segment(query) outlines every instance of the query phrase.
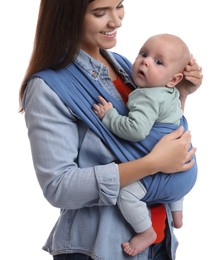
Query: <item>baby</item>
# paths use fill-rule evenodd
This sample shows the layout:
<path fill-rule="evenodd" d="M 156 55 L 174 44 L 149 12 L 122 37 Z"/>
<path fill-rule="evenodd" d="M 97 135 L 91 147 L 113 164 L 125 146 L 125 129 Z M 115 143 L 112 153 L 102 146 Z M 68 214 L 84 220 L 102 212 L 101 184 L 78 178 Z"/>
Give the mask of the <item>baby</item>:
<path fill-rule="evenodd" d="M 179 126 L 181 118 L 183 114 L 179 97 L 179 92 L 175 86 L 183 79 L 183 73 L 184 69 L 189 62 L 191 56 L 187 46 L 178 36 L 167 34 L 160 34 L 151 37 L 145 42 L 133 64 L 132 69 L 132 73 L 133 79 L 138 88 L 129 94 L 127 105 L 129 111 L 128 116 L 119 115 L 117 111 L 110 102 L 107 102 L 103 97 L 99 96 L 100 103 L 93 105 L 94 111 L 111 132 L 120 137 L 129 141 L 136 142 L 144 139 L 149 133 L 154 123 L 175 124 Z M 141 252 L 156 240 L 156 234 L 153 228 L 146 203 L 141 201 L 147 193 L 142 181 L 139 181 L 121 189 L 118 201 L 118 205 L 124 217 L 132 226 L 137 234 L 128 242 L 122 243 L 123 250 L 128 254 L 134 256 Z M 179 229 L 182 225 L 182 215 L 183 199 L 170 203 L 173 218 L 174 226 Z"/>

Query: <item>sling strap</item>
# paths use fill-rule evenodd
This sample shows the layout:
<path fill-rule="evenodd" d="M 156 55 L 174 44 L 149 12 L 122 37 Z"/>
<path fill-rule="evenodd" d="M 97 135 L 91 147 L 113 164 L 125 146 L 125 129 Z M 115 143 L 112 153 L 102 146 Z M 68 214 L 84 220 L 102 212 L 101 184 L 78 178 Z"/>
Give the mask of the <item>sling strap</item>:
<path fill-rule="evenodd" d="M 125 162 L 137 159 L 149 153 L 158 140 L 164 135 L 176 129 L 178 126 L 171 124 L 163 124 L 159 123 L 154 125 L 146 139 L 145 139 L 140 142 L 129 142 L 117 137 L 110 132 L 101 121 L 94 112 L 92 108 L 93 104 L 97 103 L 99 94 L 102 96 L 108 101 L 112 102 L 114 106 L 120 114 L 127 115 L 128 111 L 123 102 L 117 100 L 108 93 L 103 87 L 99 81 L 88 75 L 76 64 L 74 62 L 65 68 L 57 71 L 51 70 L 45 70 L 37 73 L 32 77 L 38 77 L 43 79 L 46 83 L 60 98 L 67 107 L 72 110 L 74 114 L 88 126 L 113 152 L 120 162 Z M 189 192 L 196 180 L 196 168 L 194 167 L 191 174 L 184 173 L 168 175 L 164 174 L 156 174 L 152 176 L 145 177 L 143 181 L 147 189 L 148 193 L 145 199 L 155 203 L 166 202 L 179 199 Z M 119 54 L 113 53 L 113 55 L 125 72 L 129 75 L 131 75 L 131 63 Z M 174 192 L 170 192 L 172 185 L 175 186 L 176 176 L 179 176 L 181 185 Z M 187 129 L 187 123 L 184 116 L 181 120 L 181 124 Z"/>

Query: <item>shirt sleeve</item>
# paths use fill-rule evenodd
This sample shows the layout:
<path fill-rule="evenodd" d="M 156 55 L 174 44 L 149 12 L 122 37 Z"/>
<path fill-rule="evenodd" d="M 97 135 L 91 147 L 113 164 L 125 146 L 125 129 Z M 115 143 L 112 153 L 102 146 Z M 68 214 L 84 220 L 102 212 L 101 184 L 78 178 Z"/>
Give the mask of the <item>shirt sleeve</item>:
<path fill-rule="evenodd" d="M 135 142 L 143 140 L 149 133 L 152 127 L 159 115 L 159 105 L 157 99 L 151 94 L 149 89 L 144 90 L 140 89 L 136 89 L 129 95 L 129 99 L 127 104 L 129 111 L 128 116 L 123 116 L 119 114 L 115 108 L 108 110 L 102 122 L 106 125 L 109 130 L 121 138 L 131 141 Z"/>
<path fill-rule="evenodd" d="M 76 209 L 86 207 L 108 205 L 115 205 L 120 186 L 119 181 L 118 167 L 115 163 L 111 163 L 103 165 L 97 165 L 83 168 L 79 168 L 78 163 L 78 155 L 80 147 L 79 137 L 78 120 L 69 110 L 58 97 L 46 84 L 42 79 L 36 78 L 30 81 L 25 92 L 24 101 L 25 117 L 31 148 L 34 167 L 40 185 L 47 200 L 56 207 L 66 209 Z"/>

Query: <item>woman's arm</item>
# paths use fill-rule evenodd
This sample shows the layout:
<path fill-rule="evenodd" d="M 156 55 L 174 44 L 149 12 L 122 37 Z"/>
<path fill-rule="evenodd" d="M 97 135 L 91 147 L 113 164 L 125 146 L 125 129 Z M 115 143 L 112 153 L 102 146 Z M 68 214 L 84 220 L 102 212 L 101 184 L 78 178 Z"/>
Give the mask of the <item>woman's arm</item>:
<path fill-rule="evenodd" d="M 79 138 L 78 125 L 74 118 L 56 94 L 40 79 L 35 79 L 27 90 L 26 96 L 24 104 L 26 121 L 32 152 L 34 166 L 40 184 L 44 194 L 48 201 L 56 207 L 70 209 L 76 209 L 86 207 L 108 205 L 115 205 L 118 195 L 120 187 L 127 185 L 144 177 L 160 171 L 168 173 L 185 170 L 191 166 L 192 162 L 185 165 L 183 164 L 189 160 L 196 150 L 194 149 L 187 153 L 190 142 L 190 136 L 189 132 L 183 133 L 183 129 L 178 130 L 161 139 L 150 154 L 140 159 L 133 161 L 117 165 L 114 163 L 96 165 L 79 168 L 77 164 L 79 153 Z"/>
<path fill-rule="evenodd" d="M 98 151 L 100 146 L 105 149 L 99 138 L 94 137 L 95 139 L 87 141 L 88 142 L 85 146 L 84 151 L 87 155 L 78 152 L 81 148 L 81 139 L 82 129 L 80 129 L 78 119 L 71 113 L 52 89 L 45 84 L 43 80 L 36 78 L 29 83 L 24 101 L 25 116 L 32 153 L 34 167 L 40 185 L 46 199 L 55 207 L 67 209 L 78 209 L 84 207 L 111 205 L 115 205 L 117 197 L 119 193 L 119 179 L 118 168 L 116 164 L 111 162 L 113 157 L 109 158 L 109 154 L 104 155 L 105 159 L 103 159 L 103 153 Z M 87 154 L 87 149 L 90 150 Z"/>

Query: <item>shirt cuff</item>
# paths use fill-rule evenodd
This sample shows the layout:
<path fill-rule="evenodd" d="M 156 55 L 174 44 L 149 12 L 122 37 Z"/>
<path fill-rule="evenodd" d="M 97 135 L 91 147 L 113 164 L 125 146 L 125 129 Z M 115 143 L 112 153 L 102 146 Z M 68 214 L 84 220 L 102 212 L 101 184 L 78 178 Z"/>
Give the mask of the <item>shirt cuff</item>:
<path fill-rule="evenodd" d="M 114 163 L 104 166 L 96 166 L 95 169 L 95 173 L 98 185 L 99 191 L 99 195 L 100 199 L 99 200 L 99 204 L 100 206 L 107 205 L 115 205 L 117 201 L 117 198 L 119 194 L 120 186 L 119 173 L 118 169 L 118 165 Z"/>

